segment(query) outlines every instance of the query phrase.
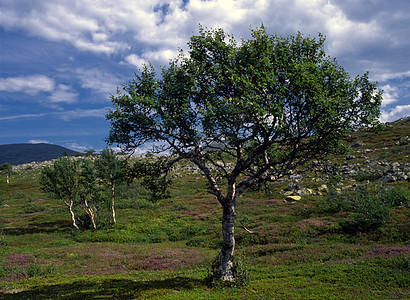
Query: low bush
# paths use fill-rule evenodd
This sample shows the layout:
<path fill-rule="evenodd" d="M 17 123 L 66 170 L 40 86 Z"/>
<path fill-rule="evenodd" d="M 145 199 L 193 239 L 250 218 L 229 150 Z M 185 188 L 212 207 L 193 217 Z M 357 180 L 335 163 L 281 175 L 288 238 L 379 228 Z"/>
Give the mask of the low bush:
<path fill-rule="evenodd" d="M 377 191 L 365 187 L 355 192 L 350 192 L 346 191 L 341 193 L 336 191 L 330 191 L 327 198 L 319 203 L 324 211 L 342 216 L 343 217 L 338 219 L 343 230 L 349 233 L 367 232 L 378 227 L 387 221 L 391 215 L 390 213 L 391 205 L 385 201 L 384 195 Z"/>
<path fill-rule="evenodd" d="M 220 276 L 221 274 L 219 266 L 220 266 L 220 257 L 221 256 L 217 255 L 212 262 L 210 269 L 208 269 L 208 273 L 205 279 L 205 282 L 209 287 L 224 286 L 227 284 L 238 287 L 248 285 L 250 278 L 248 270 L 246 264 L 242 258 L 238 256 L 234 256 L 232 259 L 233 267 L 234 283 L 227 283 L 220 280 Z"/>
<path fill-rule="evenodd" d="M 24 213 L 30 213 L 41 212 L 47 210 L 47 207 L 43 205 L 35 204 L 27 204 L 26 206 L 25 204 L 21 212 Z"/>
<path fill-rule="evenodd" d="M 407 189 L 402 188 L 398 187 L 393 187 L 395 188 L 389 189 L 386 191 L 381 195 L 382 201 L 392 207 L 403 206 L 408 206 L 410 203 L 410 191 Z"/>
<path fill-rule="evenodd" d="M 362 172 L 358 172 L 356 176 L 355 177 L 356 180 L 360 182 L 365 181 L 375 181 L 381 177 L 381 176 L 373 171 L 364 171 Z"/>

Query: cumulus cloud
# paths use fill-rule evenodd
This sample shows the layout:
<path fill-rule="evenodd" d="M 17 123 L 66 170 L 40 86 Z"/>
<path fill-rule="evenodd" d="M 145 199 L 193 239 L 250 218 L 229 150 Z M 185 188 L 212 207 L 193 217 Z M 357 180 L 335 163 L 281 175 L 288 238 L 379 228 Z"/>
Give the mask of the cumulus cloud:
<path fill-rule="evenodd" d="M 88 69 L 82 68 L 78 68 L 75 70 L 75 74 L 80 81 L 82 87 L 86 89 L 90 89 L 97 93 L 101 94 L 105 94 L 105 98 L 109 100 L 109 95 L 116 91 L 116 87 L 120 84 L 120 80 L 112 74 L 106 71 L 101 70 L 96 68 Z"/>
<path fill-rule="evenodd" d="M 136 54 L 132 54 L 125 57 L 125 62 L 126 62 L 135 66 L 138 68 L 142 68 L 144 65 L 148 65 L 149 62 L 153 62 L 157 64 L 157 65 L 161 65 L 164 66 L 168 64 L 171 59 L 175 59 L 178 55 L 178 51 L 176 50 L 164 49 L 160 50 L 156 50 L 143 52 L 141 56 L 140 56 Z"/>
<path fill-rule="evenodd" d="M 125 57 L 125 62 L 126 62 L 132 65 L 137 67 L 138 68 L 143 68 L 143 66 L 148 64 L 148 61 L 145 59 L 136 54 L 131 54 Z"/>
<path fill-rule="evenodd" d="M 410 105 L 399 105 L 392 109 L 387 111 L 386 110 L 382 110 L 380 120 L 383 122 L 391 122 L 404 117 L 410 116 Z"/>
<path fill-rule="evenodd" d="M 32 75 L 13 77 L 4 78 L 0 78 L 0 91 L 13 92 L 20 92 L 32 95 L 38 94 L 40 92 L 51 92 L 54 88 L 55 84 L 54 80 L 46 76 L 42 75 L 36 75 Z"/>
<path fill-rule="evenodd" d="M 344 1 L 324 0 L 307 1 L 303 0 L 274 1 L 262 0 L 213 0 L 207 1 L 195 0 L 185 1 L 181 0 L 169 1 L 160 0 L 144 1 L 134 1 L 120 0 L 113 2 L 100 0 L 91 1 L 81 0 L 77 1 L 65 0 L 56 1 L 33 0 L 23 5 L 19 2 L 7 1 L 0 4 L 0 25 L 11 30 L 24 30 L 32 35 L 54 41 L 67 41 L 79 50 L 110 54 L 122 54 L 122 61 L 138 66 L 148 60 L 158 65 L 166 63 L 169 58 L 173 57 L 178 47 L 184 48 L 190 36 L 198 30 L 198 23 L 208 27 L 221 27 L 238 38 L 249 37 L 249 27 L 263 24 L 272 32 L 277 32 L 281 35 L 298 32 L 315 35 L 320 31 L 328 37 L 327 46 L 332 56 L 344 56 L 349 70 L 356 75 L 370 68 L 376 72 L 382 69 L 392 72 L 394 68 L 403 70 L 399 60 L 405 58 L 410 41 L 405 42 L 410 29 L 409 6 L 406 1 L 385 2 L 381 0 L 369 1 L 348 0 Z M 386 56 L 386 62 L 375 60 L 374 54 Z M 391 56 L 394 51 L 397 56 L 392 65 Z"/>
<path fill-rule="evenodd" d="M 0 15 L 0 24 L 6 28 L 11 29 L 23 29 L 32 35 L 44 38 L 53 41 L 67 41 L 79 49 L 109 54 L 129 47 L 126 43 L 120 41 L 116 41 L 100 38 L 106 35 L 110 28 L 107 23 L 109 14 L 101 15 L 98 10 L 90 8 L 96 3 L 85 1 L 79 1 L 75 2 L 69 1 L 33 1 L 28 5 L 23 5 L 9 1 L 2 4 L 2 11 Z M 97 6 L 107 10 L 109 6 L 100 1 Z"/>
<path fill-rule="evenodd" d="M 395 87 L 390 85 L 386 85 L 382 87 L 383 93 L 383 97 L 382 106 L 386 106 L 393 103 L 398 101 L 398 97 L 399 97 L 397 90 L 397 87 Z"/>
<path fill-rule="evenodd" d="M 71 104 L 77 102 L 78 93 L 74 92 L 73 92 L 71 87 L 67 85 L 63 84 L 58 84 L 58 85 L 55 90 L 53 90 L 51 94 L 48 98 L 48 100 L 52 103 L 56 104 L 57 103 L 66 103 Z"/>

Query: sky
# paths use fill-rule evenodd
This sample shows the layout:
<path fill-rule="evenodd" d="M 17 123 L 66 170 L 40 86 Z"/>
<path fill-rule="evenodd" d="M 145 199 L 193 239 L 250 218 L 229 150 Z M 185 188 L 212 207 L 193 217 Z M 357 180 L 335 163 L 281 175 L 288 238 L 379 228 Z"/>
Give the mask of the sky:
<path fill-rule="evenodd" d="M 47 143 L 59 145 L 81 152 L 91 149 L 98 151 L 107 146 L 105 140 L 109 132 L 109 123 L 106 119 L 107 110 L 112 108 L 111 95 L 115 95 L 118 87 L 132 79 L 144 63 L 151 62 L 156 69 L 168 65 L 169 59 L 175 58 L 179 49 L 187 50 L 187 43 L 190 37 L 198 33 L 199 24 L 208 28 L 222 28 L 238 40 L 250 38 L 250 29 L 264 25 L 269 33 L 285 36 L 299 32 L 305 35 L 318 36 L 319 32 L 326 36 L 325 51 L 339 62 L 352 77 L 370 71 L 370 80 L 377 81 L 384 93 L 381 111 L 381 121 L 390 122 L 410 115 L 410 1 L 404 0 L 170 0 L 0 0 L 0 144 L 23 143 Z"/>

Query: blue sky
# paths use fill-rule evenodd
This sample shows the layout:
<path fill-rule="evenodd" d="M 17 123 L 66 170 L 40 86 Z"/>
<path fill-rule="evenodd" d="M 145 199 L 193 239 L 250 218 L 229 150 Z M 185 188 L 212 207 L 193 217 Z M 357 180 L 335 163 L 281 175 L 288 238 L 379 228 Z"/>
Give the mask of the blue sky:
<path fill-rule="evenodd" d="M 287 35 L 299 32 L 316 36 L 319 31 L 326 36 L 326 52 L 338 60 L 353 77 L 370 69 L 371 80 L 377 81 L 384 92 L 381 121 L 387 122 L 410 115 L 410 2 L 406 0 L 212 0 L 205 1 L 195 0 L 94 0 L 0 0 L 0 144 L 45 142 L 64 146 L 77 151 L 84 151 L 91 148 L 99 150 L 106 146 L 104 139 L 108 136 L 109 122 L 105 120 L 107 109 L 111 108 L 110 94 L 116 94 L 116 88 L 131 79 L 144 62 L 151 61 L 155 67 L 166 66 L 169 59 L 175 57 L 179 48 L 185 49 L 190 36 L 197 33 L 199 23 L 206 27 L 221 27 L 239 39 L 249 37 L 250 29 L 263 24 L 271 34 Z"/>

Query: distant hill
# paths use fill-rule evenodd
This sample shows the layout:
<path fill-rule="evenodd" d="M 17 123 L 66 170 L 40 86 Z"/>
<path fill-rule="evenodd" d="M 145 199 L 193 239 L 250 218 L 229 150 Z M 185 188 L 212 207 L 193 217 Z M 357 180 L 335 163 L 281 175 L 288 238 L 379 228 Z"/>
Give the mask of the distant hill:
<path fill-rule="evenodd" d="M 0 166 L 4 163 L 8 163 L 14 165 L 29 163 L 34 161 L 39 162 L 45 161 L 58 158 L 64 155 L 75 155 L 79 153 L 61 146 L 43 143 L 35 144 L 22 143 L 20 144 L 12 144 L 0 145 Z"/>

